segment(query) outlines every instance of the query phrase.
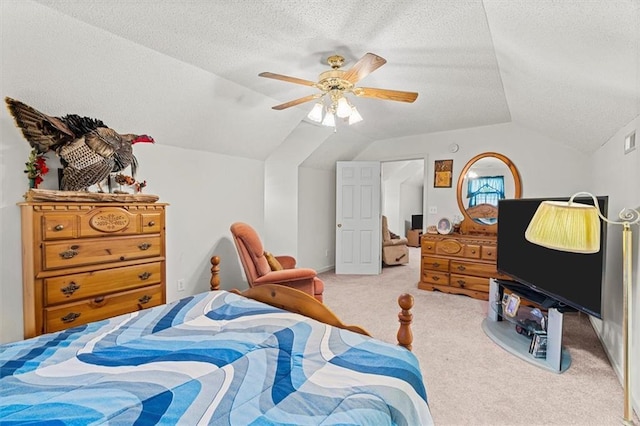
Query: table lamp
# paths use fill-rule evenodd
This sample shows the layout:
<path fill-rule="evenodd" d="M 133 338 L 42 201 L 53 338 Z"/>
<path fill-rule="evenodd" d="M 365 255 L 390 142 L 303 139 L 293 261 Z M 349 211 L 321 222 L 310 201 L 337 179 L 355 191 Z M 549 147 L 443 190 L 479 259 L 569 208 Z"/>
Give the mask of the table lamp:
<path fill-rule="evenodd" d="M 525 232 L 525 238 L 532 243 L 555 250 L 585 254 L 598 252 L 600 247 L 600 219 L 609 224 L 623 225 L 622 247 L 623 263 L 623 363 L 624 412 L 623 425 L 633 425 L 633 414 L 631 398 L 631 377 L 632 275 L 632 238 L 631 225 L 640 223 L 640 213 L 634 209 L 623 209 L 619 215 L 620 221 L 613 221 L 606 218 L 601 213 L 595 196 L 586 192 L 578 192 L 570 197 L 569 202 L 543 201 L 536 211 Z M 574 198 L 580 195 L 591 196 L 595 205 L 590 205 L 574 202 Z"/>

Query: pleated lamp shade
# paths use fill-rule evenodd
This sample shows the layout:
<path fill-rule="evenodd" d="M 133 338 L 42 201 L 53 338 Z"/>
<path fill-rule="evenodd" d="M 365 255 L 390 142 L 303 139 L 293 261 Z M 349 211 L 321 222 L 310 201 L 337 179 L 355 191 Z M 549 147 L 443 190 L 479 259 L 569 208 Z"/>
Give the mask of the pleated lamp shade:
<path fill-rule="evenodd" d="M 600 220 L 597 208 L 591 205 L 573 202 L 544 201 L 539 206 L 525 232 L 525 238 L 532 243 L 551 249 L 563 251 L 588 254 L 598 252 L 600 248 Z"/>

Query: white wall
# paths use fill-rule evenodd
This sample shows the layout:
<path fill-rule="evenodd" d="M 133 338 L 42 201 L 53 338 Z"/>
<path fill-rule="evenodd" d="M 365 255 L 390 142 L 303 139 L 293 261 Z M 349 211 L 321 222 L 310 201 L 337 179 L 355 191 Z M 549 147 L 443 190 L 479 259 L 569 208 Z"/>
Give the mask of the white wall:
<path fill-rule="evenodd" d="M 435 224 L 440 217 L 452 218 L 460 212 L 457 205 L 456 194 L 456 185 L 461 170 L 470 159 L 479 153 L 491 151 L 503 154 L 512 160 L 518 169 L 523 181 L 523 197 L 560 196 L 573 193 L 581 188 L 580 182 L 589 177 L 587 165 L 588 156 L 556 141 L 512 123 L 416 136 L 375 142 L 358 156 L 357 160 L 379 160 L 388 161 L 399 157 L 424 156 L 428 155 L 429 160 L 426 164 L 425 171 L 426 180 L 425 201 L 429 207 L 436 207 L 437 214 L 428 214 L 425 218 L 425 226 Z M 453 159 L 453 183 L 451 188 L 433 188 L 434 160 Z M 454 143 L 459 145 L 459 150 L 454 154 L 449 151 L 449 146 Z"/>
<path fill-rule="evenodd" d="M 423 211 L 423 186 L 406 183 L 393 179 L 389 180 L 383 180 L 382 189 L 383 202 L 382 203 L 382 214 L 387 217 L 389 231 L 402 237 L 406 236 L 406 232 L 410 227 L 412 214 L 421 214 Z M 387 163 L 382 163 L 383 167 Z"/>
<path fill-rule="evenodd" d="M 389 230 L 402 237 L 406 235 L 406 231 L 410 228 L 411 215 L 423 213 L 423 195 L 424 169 L 424 159 L 409 159 L 397 161 L 381 162 L 381 172 L 382 176 L 381 187 L 381 213 L 387 217 Z"/>
<path fill-rule="evenodd" d="M 219 119 L 214 103 L 208 94 L 219 90 L 226 91 L 231 84 L 201 70 L 113 36 L 31 2 L 9 2 L 2 5 L 1 95 L 16 98 L 52 115 L 75 113 L 99 118 L 118 131 L 148 133 L 156 139 L 156 145 L 136 145 L 134 151 L 140 162 L 139 177 L 149 182 L 145 192 L 159 195 L 161 201 L 167 203 L 167 300 L 208 289 L 209 257 L 215 253 L 222 258 L 222 287 L 243 286 L 241 269 L 229 232 L 232 221 L 241 220 L 262 225 L 264 218 L 264 161 L 172 147 L 171 143 L 179 138 L 202 145 L 218 143 L 215 130 Z M 0 233 L 1 237 L 0 302 L 0 343 L 22 339 L 22 301 L 19 203 L 28 186 L 23 170 L 30 148 L 4 107 L 0 116 Z M 186 292 L 177 294 L 176 280 L 185 278 Z M 26 15 L 40 24 L 26 27 L 22 21 Z M 92 40 L 91 50 L 86 49 L 85 40 Z M 264 98 L 265 108 L 273 101 Z M 253 99 L 258 95 L 249 93 L 246 98 Z"/>
<path fill-rule="evenodd" d="M 401 193 L 401 209 L 400 207 L 401 215 L 401 224 L 402 228 L 399 230 L 400 236 L 406 236 L 406 232 L 411 229 L 411 217 L 415 214 L 421 214 L 423 211 L 423 195 L 424 187 L 421 185 L 407 184 L 403 184 L 400 189 Z"/>
<path fill-rule="evenodd" d="M 300 266 L 312 268 L 319 272 L 323 272 L 332 269 L 335 265 L 336 204 L 335 199 L 335 170 L 324 170 L 300 167 L 299 171 L 298 214 L 298 262 Z"/>
<path fill-rule="evenodd" d="M 395 179 L 385 180 L 383 179 L 381 186 L 381 192 L 382 200 L 381 213 L 387 217 L 387 224 L 389 231 L 402 236 L 403 234 L 402 229 L 399 225 L 401 222 L 401 207 L 402 203 L 401 192 L 401 182 Z M 384 176 L 384 167 L 385 163 L 382 163 L 382 172 Z"/>
<path fill-rule="evenodd" d="M 298 195 L 298 167 L 331 133 L 327 127 L 321 127 L 302 122 L 265 161 L 265 206 L 264 231 L 261 237 L 265 249 L 277 255 L 288 255 L 298 258 L 298 208 L 299 204 Z"/>
<path fill-rule="evenodd" d="M 617 215 L 624 208 L 640 209 L 640 146 L 625 156 L 623 147 L 625 136 L 635 129 L 638 139 L 640 127 L 640 116 L 619 131 L 592 156 L 591 163 L 592 177 L 584 189 L 595 194 L 609 195 L 608 218 L 612 220 L 620 220 Z M 623 307 L 622 284 L 622 227 L 618 225 L 609 225 L 607 231 L 606 277 L 603 292 L 603 320 L 592 319 L 593 324 L 601 339 L 617 374 L 622 377 L 623 354 L 622 335 L 622 315 Z M 633 299 L 632 318 L 633 330 L 631 339 L 633 344 L 632 357 L 635 363 L 632 373 L 632 382 L 635 410 L 640 413 L 640 366 L 637 362 L 640 358 L 640 251 L 639 242 L 640 226 L 632 226 L 633 238 L 632 249 L 634 254 L 633 259 Z"/>

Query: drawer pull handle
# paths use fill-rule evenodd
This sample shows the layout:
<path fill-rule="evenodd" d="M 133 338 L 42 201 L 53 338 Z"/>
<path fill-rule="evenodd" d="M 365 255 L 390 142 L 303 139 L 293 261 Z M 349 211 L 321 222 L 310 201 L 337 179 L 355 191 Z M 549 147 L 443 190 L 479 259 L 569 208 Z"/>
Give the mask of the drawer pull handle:
<path fill-rule="evenodd" d="M 64 228 L 65 227 L 61 224 L 59 224 L 54 227 L 55 232 L 56 231 L 62 231 Z"/>
<path fill-rule="evenodd" d="M 150 248 L 152 244 L 144 242 L 146 243 L 142 243 L 138 246 L 140 250 L 146 250 Z"/>
<path fill-rule="evenodd" d="M 94 299 L 94 303 L 99 304 L 103 302 L 104 302 L 104 296 L 99 296 Z"/>
<path fill-rule="evenodd" d="M 439 268 L 440 264 L 436 262 L 434 264 L 433 262 L 433 267 L 437 268 L 438 266 Z"/>
<path fill-rule="evenodd" d="M 152 274 L 148 272 L 144 272 L 138 275 L 141 280 L 146 280 L 151 277 Z"/>
<path fill-rule="evenodd" d="M 464 287 L 466 283 L 465 282 L 464 280 L 458 280 L 457 283 L 461 286 L 459 287 Z"/>
<path fill-rule="evenodd" d="M 78 247 L 73 245 L 71 249 L 64 251 L 58 254 L 64 259 L 70 259 L 78 255 L 78 251 L 76 251 L 73 247 Z"/>
<path fill-rule="evenodd" d="M 431 278 L 435 281 L 437 281 L 441 278 L 438 276 L 434 276 Z"/>
<path fill-rule="evenodd" d="M 460 265 L 456 268 L 461 271 L 467 270 L 466 269 L 466 267 L 462 265 Z"/>
<path fill-rule="evenodd" d="M 151 227 L 155 226 L 155 222 L 154 221 L 150 221 L 149 223 L 148 221 L 148 226 Z"/>
<path fill-rule="evenodd" d="M 70 323 L 76 320 L 82 314 L 78 313 L 71 312 L 61 318 L 61 321 L 64 323 Z"/>
<path fill-rule="evenodd" d="M 145 304 L 149 302 L 152 298 L 151 296 L 145 295 L 138 300 L 140 304 Z"/>
<path fill-rule="evenodd" d="M 476 254 L 476 250 L 471 250 L 471 254 Z"/>
<path fill-rule="evenodd" d="M 80 289 L 80 286 L 76 284 L 76 283 L 72 281 L 65 287 L 61 288 L 61 290 L 66 297 L 70 297 L 73 293 L 79 289 Z"/>

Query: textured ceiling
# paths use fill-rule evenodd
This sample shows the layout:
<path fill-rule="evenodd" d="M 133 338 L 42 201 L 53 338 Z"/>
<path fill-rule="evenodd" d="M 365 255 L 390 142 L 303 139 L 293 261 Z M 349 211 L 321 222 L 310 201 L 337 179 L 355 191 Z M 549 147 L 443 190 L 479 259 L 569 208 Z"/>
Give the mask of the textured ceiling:
<path fill-rule="evenodd" d="M 514 122 L 585 151 L 593 151 L 640 113 L 640 0 L 593 1 L 579 0 L 549 1 L 513 0 L 315 1 L 270 0 L 265 2 L 220 0 L 132 1 L 36 0 L 39 3 L 118 36 L 200 68 L 273 99 L 273 105 L 317 92 L 314 88 L 257 77 L 264 70 L 314 81 L 327 68 L 326 57 L 338 53 L 346 58 L 345 70 L 368 51 L 386 58 L 388 63 L 361 81 L 362 86 L 420 92 L 415 104 L 359 98 L 353 100 L 366 121 L 350 128 L 365 141 L 385 139 L 508 122 Z M 311 107 L 310 103 L 298 107 L 302 118 Z"/>

